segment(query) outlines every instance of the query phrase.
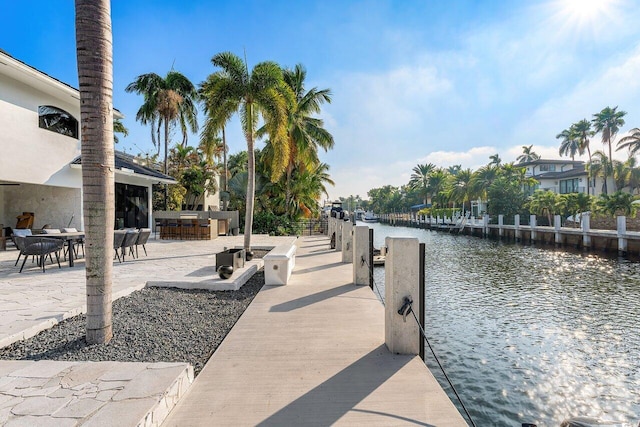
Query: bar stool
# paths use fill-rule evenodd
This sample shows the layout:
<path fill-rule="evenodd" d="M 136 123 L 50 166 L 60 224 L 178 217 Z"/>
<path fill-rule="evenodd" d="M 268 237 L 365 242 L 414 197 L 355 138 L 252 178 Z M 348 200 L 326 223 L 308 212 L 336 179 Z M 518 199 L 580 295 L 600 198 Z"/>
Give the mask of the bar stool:
<path fill-rule="evenodd" d="M 181 226 L 180 222 L 182 222 L 178 219 L 172 219 L 167 221 L 167 225 L 162 229 L 166 228 L 167 232 L 166 234 L 168 239 L 180 239 L 181 237 Z"/>
<path fill-rule="evenodd" d="M 210 240 L 211 225 L 210 221 L 207 219 L 201 219 L 199 220 L 198 221 L 198 233 L 199 239 Z"/>

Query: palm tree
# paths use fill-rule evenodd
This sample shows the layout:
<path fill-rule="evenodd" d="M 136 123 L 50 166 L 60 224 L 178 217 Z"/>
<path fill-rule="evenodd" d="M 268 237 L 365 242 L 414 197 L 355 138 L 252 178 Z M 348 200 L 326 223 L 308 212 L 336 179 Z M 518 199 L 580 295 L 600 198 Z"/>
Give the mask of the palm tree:
<path fill-rule="evenodd" d="M 556 134 L 556 139 L 562 139 L 559 151 L 559 156 L 567 156 L 571 157 L 572 161 L 575 161 L 575 156 L 578 154 L 583 154 L 583 149 L 581 152 L 580 141 L 578 135 L 575 131 L 573 124 L 570 129 L 566 129 L 557 135 Z"/>
<path fill-rule="evenodd" d="M 172 125 L 179 123 L 182 135 L 182 146 L 186 146 L 188 131 L 196 133 L 198 129 L 196 104 L 197 92 L 193 84 L 181 73 L 171 70 L 164 78 L 154 73 L 143 74 L 139 76 L 125 88 L 125 92 L 134 92 L 144 97 L 144 102 L 136 114 L 136 120 L 144 124 L 150 123 L 152 140 L 160 154 L 160 131 L 164 126 L 164 173 L 168 174 L 168 158 L 169 132 Z"/>
<path fill-rule="evenodd" d="M 612 175 L 612 165 L 609 159 L 603 151 L 597 151 L 593 153 L 595 161 L 590 164 L 590 169 L 589 173 L 594 179 L 599 176 L 602 176 L 604 181 L 603 184 L 602 191 L 604 194 L 608 194 L 608 188 L 607 177 Z"/>
<path fill-rule="evenodd" d="M 272 166 L 272 178 L 283 173 L 289 158 L 287 131 L 287 108 L 295 102 L 293 95 L 284 82 L 281 68 L 274 62 L 260 62 L 249 72 L 246 63 L 233 53 L 223 51 L 212 58 L 212 64 L 220 69 L 207 77 L 206 81 L 201 84 L 200 94 L 205 103 L 205 111 L 206 115 L 205 132 L 213 134 L 224 126 L 235 112 L 239 114 L 247 144 L 248 162 L 248 174 L 244 242 L 245 251 L 250 251 L 255 195 L 255 156 L 254 147 L 259 116 L 263 118 L 275 154 Z"/>
<path fill-rule="evenodd" d="M 516 160 L 520 163 L 524 163 L 529 162 L 536 160 L 537 160 L 541 157 L 540 156 L 534 152 L 532 150 L 533 145 L 529 145 L 531 146 L 522 146 L 523 152 L 524 153 L 519 156 L 518 156 Z"/>
<path fill-rule="evenodd" d="M 634 156 L 640 149 L 640 128 L 633 128 L 628 135 L 620 139 L 617 144 L 617 151 L 627 148 L 630 156 Z"/>
<path fill-rule="evenodd" d="M 468 201 L 470 202 L 474 194 L 471 181 L 472 175 L 471 169 L 465 169 L 460 171 L 457 175 L 452 175 L 448 191 L 451 199 L 462 204 L 463 212 L 465 209 L 465 202 Z M 471 210 L 471 206 L 469 204 L 469 210 Z"/>
<path fill-rule="evenodd" d="M 112 38 L 109 0 L 76 0 L 75 9 L 76 41 L 82 127 L 81 142 L 83 189 L 83 211 L 86 240 L 86 276 L 87 312 L 86 341 L 90 344 L 106 344 L 112 339 L 112 269 L 113 233 L 115 218 L 114 149 L 112 96 L 113 90 Z"/>
<path fill-rule="evenodd" d="M 289 156 L 286 168 L 285 196 L 288 205 L 291 197 L 291 189 L 289 185 L 294 169 L 298 168 L 301 172 L 314 169 L 319 162 L 318 149 L 322 148 L 325 152 L 334 147 L 334 137 L 325 129 L 323 121 L 312 116 L 321 112 L 321 104 L 331 102 L 331 89 L 324 89 L 320 90 L 315 87 L 307 91 L 305 87 L 306 70 L 301 64 L 297 64 L 293 70 L 283 69 L 283 78 L 295 97 L 294 102 L 288 107 L 288 148 Z M 269 140 L 263 151 L 267 162 L 273 162 L 274 151 Z M 266 132 L 266 126 L 258 130 L 257 135 L 262 137 Z M 277 168 L 273 168 L 271 172 L 277 172 Z"/>
<path fill-rule="evenodd" d="M 490 156 L 490 161 L 489 165 L 501 166 L 500 165 L 502 160 L 501 159 L 498 153 L 495 154 Z"/>
<path fill-rule="evenodd" d="M 114 119 L 113 126 L 114 138 L 114 142 L 116 143 L 120 142 L 119 141 L 118 137 L 114 134 L 118 133 L 121 133 L 124 137 L 128 136 L 128 130 L 124 125 L 121 120 L 122 119 Z"/>
<path fill-rule="evenodd" d="M 431 173 L 435 170 L 436 166 L 430 163 L 428 164 L 419 164 L 413 168 L 413 172 L 410 178 L 409 184 L 410 188 L 418 191 L 423 198 L 423 203 L 427 204 L 429 196 L 430 188 L 430 177 Z"/>
<path fill-rule="evenodd" d="M 617 106 L 613 108 L 606 107 L 600 112 L 593 115 L 592 122 L 596 133 L 600 132 L 602 136 L 602 143 L 606 146 L 608 146 L 609 152 L 609 159 L 612 160 L 612 143 L 621 126 L 625 124 L 623 117 L 627 114 L 623 111 L 617 111 Z"/>
<path fill-rule="evenodd" d="M 447 181 L 447 177 L 451 175 L 442 168 L 439 168 L 430 173 L 429 186 L 432 197 L 433 204 L 442 207 L 445 205 L 445 200 L 446 196 L 444 195 L 445 187 Z"/>
<path fill-rule="evenodd" d="M 459 165 L 454 165 L 450 166 L 447 168 L 447 172 L 451 175 L 456 175 L 461 169 L 462 171 L 462 166 L 458 164 Z"/>
<path fill-rule="evenodd" d="M 586 194 L 590 194 L 590 188 L 592 185 L 592 179 L 591 170 L 592 156 L 590 148 L 590 138 L 595 134 L 591 129 L 591 122 L 586 118 L 576 123 L 571 125 L 572 133 L 576 133 L 575 134 L 579 142 L 579 152 L 582 153 L 586 150 L 588 154 L 589 162 L 587 170 L 588 172 L 588 178 L 589 182 L 587 187 L 588 193 Z"/>

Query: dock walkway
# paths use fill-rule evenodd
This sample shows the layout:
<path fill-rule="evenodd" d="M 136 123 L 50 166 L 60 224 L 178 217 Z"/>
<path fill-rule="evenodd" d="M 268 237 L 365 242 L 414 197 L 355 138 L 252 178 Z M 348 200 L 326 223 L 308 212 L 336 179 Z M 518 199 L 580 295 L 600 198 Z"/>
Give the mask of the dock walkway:
<path fill-rule="evenodd" d="M 235 426 L 256 425 L 266 426 L 309 425 L 389 426 L 394 425 L 463 426 L 467 424 L 418 356 L 404 356 L 391 354 L 384 345 L 384 307 L 367 286 L 355 286 L 352 282 L 352 264 L 341 264 L 341 254 L 329 249 L 329 239 L 323 236 L 299 238 L 295 269 L 288 285 L 264 287 L 214 354 L 188 391 L 164 422 L 163 426 L 231 425 Z"/>

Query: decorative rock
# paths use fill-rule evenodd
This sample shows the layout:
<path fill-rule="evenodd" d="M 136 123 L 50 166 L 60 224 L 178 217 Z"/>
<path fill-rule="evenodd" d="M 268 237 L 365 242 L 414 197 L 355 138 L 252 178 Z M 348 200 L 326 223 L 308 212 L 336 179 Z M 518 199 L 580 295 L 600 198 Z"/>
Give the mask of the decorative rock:
<path fill-rule="evenodd" d="M 230 278 L 233 273 L 233 267 L 231 266 L 223 265 L 218 268 L 218 273 L 221 279 L 226 279 Z"/>

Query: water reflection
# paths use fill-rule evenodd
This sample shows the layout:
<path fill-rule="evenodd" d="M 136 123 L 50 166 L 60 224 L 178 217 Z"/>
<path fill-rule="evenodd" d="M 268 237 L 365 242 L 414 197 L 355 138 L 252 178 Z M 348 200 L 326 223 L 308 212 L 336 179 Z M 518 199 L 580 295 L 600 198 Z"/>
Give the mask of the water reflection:
<path fill-rule="evenodd" d="M 477 424 L 481 426 L 496 425 L 513 426 L 525 422 L 546 426 L 558 425 L 565 418 L 578 415 L 637 422 L 640 417 L 640 325 L 640 263 L 598 255 L 517 245 L 472 237 L 373 224 L 375 247 L 383 245 L 385 236 L 414 236 L 426 245 L 426 329 L 431 343 Z M 446 381 L 428 355 L 427 363 L 446 391 Z M 384 287 L 384 268 L 375 268 L 375 282 Z"/>

